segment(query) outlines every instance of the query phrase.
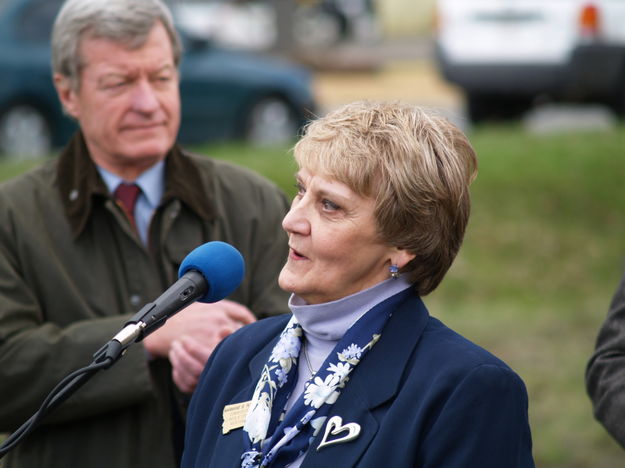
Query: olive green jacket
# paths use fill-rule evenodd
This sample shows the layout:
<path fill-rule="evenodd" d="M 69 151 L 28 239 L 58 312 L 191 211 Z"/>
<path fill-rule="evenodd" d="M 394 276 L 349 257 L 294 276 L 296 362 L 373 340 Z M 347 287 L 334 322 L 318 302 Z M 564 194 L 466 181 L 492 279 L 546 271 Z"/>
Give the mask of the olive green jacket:
<path fill-rule="evenodd" d="M 222 240 L 238 248 L 246 262 L 246 274 L 241 286 L 229 298 L 247 306 L 259 317 L 287 311 L 287 295 L 278 288 L 276 278 L 287 256 L 286 236 L 281 228 L 281 220 L 289 206 L 283 193 L 272 184 L 248 170 L 206 158 L 185 153 L 175 146 L 167 157 L 165 194 L 151 224 L 149 248 L 144 247 L 121 209 L 111 197 L 89 155 L 82 136 L 78 133 L 61 155 L 30 172 L 0 185 L 0 431 L 14 431 L 34 413 L 50 390 L 69 373 L 90 363 L 94 352 L 114 336 L 130 316 L 176 281 L 178 265 L 192 249 L 210 240 Z M 183 425 L 178 409 L 183 395 L 178 395 L 171 379 L 171 367 L 166 359 L 148 361 L 142 343 L 135 343 L 111 369 L 101 371 L 47 417 L 42 426 L 3 459 L 5 467 L 68 467 L 109 468 L 174 467 L 181 447 L 173 448 Z"/>

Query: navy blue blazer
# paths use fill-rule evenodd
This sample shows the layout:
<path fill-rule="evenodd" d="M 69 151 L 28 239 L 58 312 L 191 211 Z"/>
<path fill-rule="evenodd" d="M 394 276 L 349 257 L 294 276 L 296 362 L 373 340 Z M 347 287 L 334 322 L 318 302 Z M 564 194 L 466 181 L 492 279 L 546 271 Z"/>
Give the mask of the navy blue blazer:
<path fill-rule="evenodd" d="M 330 411 L 326 424 L 332 416 L 341 416 L 343 425 L 356 422 L 362 430 L 354 440 L 318 447 L 325 433 L 325 425 L 309 447 L 301 468 L 328 467 L 348 468 L 459 467 L 500 468 L 533 467 L 526 389 L 521 379 L 503 362 L 485 350 L 465 339 L 429 315 L 420 298 L 413 294 L 397 307 L 383 331 L 379 341 L 354 370 L 349 381 Z M 210 358 L 194 394 L 189 408 L 182 468 L 217 468 L 240 467 L 244 433 L 240 427 L 222 435 L 223 409 L 227 405 L 251 400 L 256 383 L 277 339 L 290 317 L 286 315 L 265 319 L 245 327 L 223 341 Z"/>

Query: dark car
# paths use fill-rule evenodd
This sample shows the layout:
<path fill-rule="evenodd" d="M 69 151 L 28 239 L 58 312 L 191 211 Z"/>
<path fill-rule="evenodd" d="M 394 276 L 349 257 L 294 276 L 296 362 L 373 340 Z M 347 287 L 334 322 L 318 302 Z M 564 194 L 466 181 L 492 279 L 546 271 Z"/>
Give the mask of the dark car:
<path fill-rule="evenodd" d="M 180 143 L 198 143 L 210 141 L 243 140 L 260 144 L 278 144 L 294 139 L 299 129 L 313 114 L 315 107 L 309 71 L 297 65 L 252 53 L 222 49 L 204 39 L 194 39 L 180 30 L 184 46 L 181 70 L 180 90 L 182 110 L 179 138 Z M 0 82 L 0 153 L 16 156 L 40 155 L 64 144 L 77 125 L 63 113 L 52 83 L 50 61 L 50 36 L 53 20 L 63 0 L 0 0 L 0 68 L 2 75 Z"/>

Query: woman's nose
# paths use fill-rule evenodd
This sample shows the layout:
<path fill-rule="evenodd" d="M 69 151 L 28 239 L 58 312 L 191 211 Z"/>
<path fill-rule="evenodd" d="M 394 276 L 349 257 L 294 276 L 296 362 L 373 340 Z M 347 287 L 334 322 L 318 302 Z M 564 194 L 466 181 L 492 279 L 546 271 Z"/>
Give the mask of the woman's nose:
<path fill-rule="evenodd" d="M 310 234 L 310 223 L 306 205 L 303 201 L 303 199 L 296 199 L 292 204 L 290 210 L 283 219 L 282 226 L 285 231 L 289 233 L 295 233 L 303 235 L 307 235 Z"/>

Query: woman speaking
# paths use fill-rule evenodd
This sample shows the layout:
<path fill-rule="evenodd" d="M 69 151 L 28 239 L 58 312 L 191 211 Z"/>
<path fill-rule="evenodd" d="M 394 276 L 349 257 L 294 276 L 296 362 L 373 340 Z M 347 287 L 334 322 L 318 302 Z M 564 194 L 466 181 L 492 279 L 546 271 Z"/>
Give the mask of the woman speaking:
<path fill-rule="evenodd" d="M 421 109 L 397 103 L 358 103 L 343 107 L 310 124 L 295 148 L 297 194 L 282 224 L 289 237 L 290 252 L 279 278 L 280 287 L 292 293 L 289 304 L 293 315 L 274 317 L 246 326 L 224 340 L 211 356 L 193 397 L 188 415 L 183 467 L 283 467 L 392 468 L 415 467 L 533 467 L 525 385 L 505 363 L 430 316 L 421 299 L 438 286 L 460 248 L 470 211 L 469 186 L 477 171 L 476 155 L 464 134 L 446 120 Z"/>

